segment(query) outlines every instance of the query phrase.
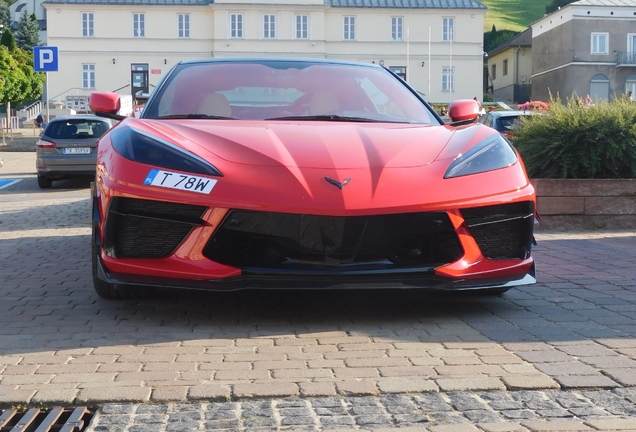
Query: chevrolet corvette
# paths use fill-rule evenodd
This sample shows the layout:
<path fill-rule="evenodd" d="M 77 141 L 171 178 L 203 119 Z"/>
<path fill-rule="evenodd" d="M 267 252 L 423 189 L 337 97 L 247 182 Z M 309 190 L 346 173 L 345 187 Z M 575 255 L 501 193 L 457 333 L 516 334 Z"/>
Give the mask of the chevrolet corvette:
<path fill-rule="evenodd" d="M 447 125 L 417 91 L 389 70 L 374 64 L 329 60 L 271 59 L 212 59 L 184 61 L 172 68 L 157 86 L 143 108 L 130 118 L 118 114 L 122 102 L 116 93 L 92 93 L 88 102 L 97 115 L 121 120 L 99 140 L 95 183 L 92 192 L 92 270 L 95 292 L 103 298 L 125 298 L 139 286 L 210 290 L 273 289 L 413 288 L 449 291 L 476 290 L 495 295 L 515 286 L 536 283 L 532 251 L 536 193 L 513 146 L 495 130 L 475 122 L 480 108 L 475 100 L 453 101 L 448 112 L 452 122 Z"/>

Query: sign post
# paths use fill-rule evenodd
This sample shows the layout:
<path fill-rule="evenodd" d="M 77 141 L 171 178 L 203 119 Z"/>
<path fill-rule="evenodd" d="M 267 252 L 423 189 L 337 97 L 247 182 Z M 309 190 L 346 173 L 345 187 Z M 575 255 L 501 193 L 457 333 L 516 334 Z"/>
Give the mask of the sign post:
<path fill-rule="evenodd" d="M 47 124 L 50 120 L 49 109 L 48 75 L 48 72 L 54 72 L 58 71 L 58 47 L 48 46 L 33 46 L 34 62 L 34 70 L 37 72 L 46 72 L 46 78 L 45 88 L 46 96 L 46 118 Z"/>

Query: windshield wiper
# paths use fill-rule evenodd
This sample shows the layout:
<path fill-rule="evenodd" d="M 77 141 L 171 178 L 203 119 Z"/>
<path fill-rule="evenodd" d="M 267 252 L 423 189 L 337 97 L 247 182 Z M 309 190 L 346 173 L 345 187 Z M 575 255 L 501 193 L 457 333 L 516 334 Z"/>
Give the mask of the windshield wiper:
<path fill-rule="evenodd" d="M 331 121 L 354 122 L 385 122 L 377 119 L 373 119 L 362 117 L 357 117 L 334 115 L 304 115 L 299 116 L 289 116 L 269 118 L 264 120 L 306 120 L 310 121 L 314 120 L 323 121 Z"/>
<path fill-rule="evenodd" d="M 225 119 L 233 120 L 237 119 L 234 117 L 220 116 L 203 114 L 195 113 L 188 114 L 178 114 L 159 116 L 155 119 L 220 119 L 227 120 Z"/>

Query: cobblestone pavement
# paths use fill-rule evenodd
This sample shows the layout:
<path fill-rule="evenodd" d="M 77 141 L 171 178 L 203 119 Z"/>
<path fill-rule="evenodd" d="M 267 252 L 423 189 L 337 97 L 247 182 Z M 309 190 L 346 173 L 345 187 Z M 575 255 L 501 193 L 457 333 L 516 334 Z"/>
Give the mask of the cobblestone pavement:
<path fill-rule="evenodd" d="M 92 424 L 91 431 L 98 432 L 122 431 L 139 432 L 174 431 L 309 431 L 335 430 L 346 431 L 384 431 L 388 430 L 441 432 L 450 431 L 581 431 L 636 430 L 636 389 L 616 389 L 572 392 L 556 390 L 552 391 L 475 392 L 425 393 L 414 395 L 387 395 L 379 397 L 316 398 L 200 403 L 169 403 L 151 405 L 109 404 L 102 407 L 100 414 Z"/>
<path fill-rule="evenodd" d="M 512 290 L 499 297 L 457 295 L 441 296 L 415 291 L 244 291 L 229 294 L 162 290 L 142 300 L 108 301 L 98 298 L 91 287 L 89 235 L 89 193 L 87 181 L 56 181 L 52 190 L 38 190 L 34 174 L 34 153 L 4 153 L 0 179 L 13 178 L 22 180 L 0 191 L 0 405 L 104 405 L 93 422 L 95 430 L 191 430 L 192 425 L 205 429 L 218 420 L 235 430 L 320 430 L 324 429 L 369 430 L 407 426 L 421 430 L 636 430 L 636 397 L 636 232 L 537 233 L 538 246 L 534 251 L 539 271 L 538 284 Z"/>

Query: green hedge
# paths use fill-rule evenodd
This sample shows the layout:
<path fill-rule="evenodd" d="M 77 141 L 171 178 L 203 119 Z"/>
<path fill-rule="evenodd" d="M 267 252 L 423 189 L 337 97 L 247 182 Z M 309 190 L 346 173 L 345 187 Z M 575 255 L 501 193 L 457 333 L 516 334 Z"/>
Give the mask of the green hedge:
<path fill-rule="evenodd" d="M 636 178 L 636 102 L 623 98 L 610 101 L 597 101 L 593 106 L 585 107 L 573 97 L 566 105 L 552 98 L 550 109 L 543 115 L 536 115 L 521 121 L 515 131 L 514 144 L 523 158 L 528 174 L 532 178 Z"/>

